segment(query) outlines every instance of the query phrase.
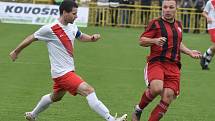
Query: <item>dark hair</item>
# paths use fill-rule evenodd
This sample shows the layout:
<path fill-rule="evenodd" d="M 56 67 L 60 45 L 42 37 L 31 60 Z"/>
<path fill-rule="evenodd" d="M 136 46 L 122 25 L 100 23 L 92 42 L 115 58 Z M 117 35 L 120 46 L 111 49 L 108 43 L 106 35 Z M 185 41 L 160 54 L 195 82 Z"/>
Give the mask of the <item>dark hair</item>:
<path fill-rule="evenodd" d="M 60 4 L 59 8 L 60 12 L 60 15 L 62 15 L 64 10 L 67 12 L 71 12 L 73 8 L 78 8 L 78 7 L 77 3 L 73 0 L 65 0 Z"/>
<path fill-rule="evenodd" d="M 177 6 L 177 0 L 162 0 L 165 1 L 175 1 Z"/>

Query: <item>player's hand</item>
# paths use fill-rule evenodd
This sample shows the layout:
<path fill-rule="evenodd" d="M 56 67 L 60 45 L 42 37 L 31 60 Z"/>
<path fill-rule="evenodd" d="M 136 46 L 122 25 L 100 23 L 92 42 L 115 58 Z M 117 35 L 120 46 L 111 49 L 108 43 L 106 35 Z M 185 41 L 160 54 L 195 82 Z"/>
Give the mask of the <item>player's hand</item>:
<path fill-rule="evenodd" d="M 202 57 L 202 55 L 200 51 L 195 50 L 191 50 L 190 56 L 195 59 L 198 59 Z"/>
<path fill-rule="evenodd" d="M 159 37 L 161 38 L 156 38 L 155 40 L 155 44 L 159 46 L 163 46 L 167 39 L 166 37 Z"/>
<path fill-rule="evenodd" d="M 101 38 L 100 34 L 93 34 L 91 38 L 92 42 L 96 42 L 97 40 Z"/>
<path fill-rule="evenodd" d="M 12 53 L 11 51 L 9 55 L 13 62 L 14 61 L 18 58 L 18 55 L 13 49 Z"/>

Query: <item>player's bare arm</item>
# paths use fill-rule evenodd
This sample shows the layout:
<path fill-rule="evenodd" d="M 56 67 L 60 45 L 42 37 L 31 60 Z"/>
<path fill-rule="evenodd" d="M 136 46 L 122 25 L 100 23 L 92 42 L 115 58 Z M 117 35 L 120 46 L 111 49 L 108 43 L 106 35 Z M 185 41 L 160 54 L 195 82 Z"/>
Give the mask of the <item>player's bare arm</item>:
<path fill-rule="evenodd" d="M 31 44 L 32 42 L 36 40 L 34 37 L 33 33 L 32 35 L 30 35 L 23 40 L 15 49 L 11 51 L 9 55 L 13 62 L 14 61 L 18 58 L 19 53 L 25 48 Z"/>
<path fill-rule="evenodd" d="M 101 38 L 100 34 L 96 34 L 90 35 L 83 33 L 82 34 L 79 39 L 80 41 L 85 42 L 95 42 Z"/>
<path fill-rule="evenodd" d="M 212 18 L 209 17 L 207 12 L 205 11 L 203 11 L 202 14 L 207 20 L 208 23 L 212 23 Z"/>
<path fill-rule="evenodd" d="M 185 54 L 190 56 L 191 57 L 195 59 L 198 59 L 202 57 L 202 55 L 200 51 L 196 50 L 191 50 L 188 48 L 182 43 L 181 42 L 180 51 Z"/>
<path fill-rule="evenodd" d="M 141 37 L 139 41 L 140 46 L 147 47 L 152 45 L 155 44 L 159 46 L 164 46 L 162 45 L 166 42 L 166 38 L 165 37 L 153 38 Z"/>

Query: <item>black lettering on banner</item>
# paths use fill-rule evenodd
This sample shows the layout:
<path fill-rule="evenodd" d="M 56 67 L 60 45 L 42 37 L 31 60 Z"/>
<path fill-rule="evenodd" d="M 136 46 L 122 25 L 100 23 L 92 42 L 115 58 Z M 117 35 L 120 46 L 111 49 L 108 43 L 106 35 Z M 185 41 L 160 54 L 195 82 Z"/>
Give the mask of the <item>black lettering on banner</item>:
<path fill-rule="evenodd" d="M 12 13 L 12 10 L 14 6 L 6 6 L 5 12 L 7 13 L 8 12 Z"/>
<path fill-rule="evenodd" d="M 29 6 L 30 7 L 25 6 L 24 8 L 24 6 L 20 6 L 12 5 L 13 6 L 7 5 L 4 11 L 6 13 L 18 13 L 31 14 L 38 15 L 36 14 L 47 15 L 56 15 L 56 17 L 59 13 L 59 10 L 58 9 L 46 7 L 46 8 L 35 7 Z"/>
<path fill-rule="evenodd" d="M 50 15 L 58 15 L 58 11 L 60 10 L 56 9 L 51 9 Z"/>
<path fill-rule="evenodd" d="M 44 15 L 48 15 L 50 9 L 48 8 L 43 8 L 42 11 L 42 13 L 40 14 Z"/>
<path fill-rule="evenodd" d="M 30 13 L 30 12 L 32 9 L 32 7 L 24 7 L 24 13 Z"/>
<path fill-rule="evenodd" d="M 23 11 L 23 7 L 19 6 L 18 6 L 14 8 L 14 12 L 17 13 L 21 13 Z"/>
<path fill-rule="evenodd" d="M 32 13 L 33 14 L 39 14 L 41 10 L 40 8 L 33 8 Z"/>

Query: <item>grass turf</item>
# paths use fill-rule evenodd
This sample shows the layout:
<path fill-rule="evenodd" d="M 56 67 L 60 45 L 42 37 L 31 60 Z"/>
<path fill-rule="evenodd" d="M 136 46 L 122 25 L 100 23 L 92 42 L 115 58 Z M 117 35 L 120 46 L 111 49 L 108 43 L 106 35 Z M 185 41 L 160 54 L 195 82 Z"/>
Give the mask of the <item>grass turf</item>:
<path fill-rule="evenodd" d="M 99 33 L 102 35 L 102 39 L 95 43 L 88 43 L 76 42 L 75 47 L 75 56 L 76 72 L 86 80 L 91 85 L 96 89 L 97 96 L 99 97 L 110 110 L 113 115 L 117 112 L 120 115 L 124 113 L 128 113 L 128 120 L 130 120 L 134 105 L 138 103 L 143 92 L 146 87 L 144 81 L 143 70 L 149 49 L 140 47 L 138 44 L 139 37 L 143 30 L 142 28 L 122 28 L 100 27 L 89 27 L 87 28 L 80 28 L 81 31 L 90 34 L 95 33 Z M 33 108 L 43 95 L 49 93 L 52 89 L 52 81 L 50 77 L 50 70 L 47 50 L 44 42 L 35 42 L 23 51 L 16 62 L 12 62 L 9 58 L 8 53 L 14 48 L 28 35 L 32 33 L 39 28 L 39 26 L 29 25 L 4 24 L 0 23 L 0 32 L 1 36 L 0 41 L 0 80 L 1 84 L 0 93 L 1 97 L 0 106 L 0 121 L 24 121 L 23 115 L 25 111 L 29 111 Z M 167 113 L 162 120 L 165 121 L 213 121 L 215 117 L 214 114 L 215 105 L 214 88 L 215 87 L 214 76 L 215 65 L 213 61 L 210 65 L 211 71 L 202 71 L 199 65 L 199 60 L 194 60 L 187 56 L 182 55 L 182 58 L 181 93 L 177 100 L 172 103 Z M 90 109 L 84 97 L 79 96 L 73 97 L 68 94 L 66 94 L 62 101 L 52 105 L 48 110 L 42 113 L 39 117 L 39 121 L 102 121 L 103 119 Z M 183 38 L 183 42 L 190 48 L 201 50 L 203 52 L 210 46 L 209 36 L 206 34 L 184 34 Z M 146 120 L 154 106 L 158 103 L 159 97 L 145 109 L 141 121 Z"/>

